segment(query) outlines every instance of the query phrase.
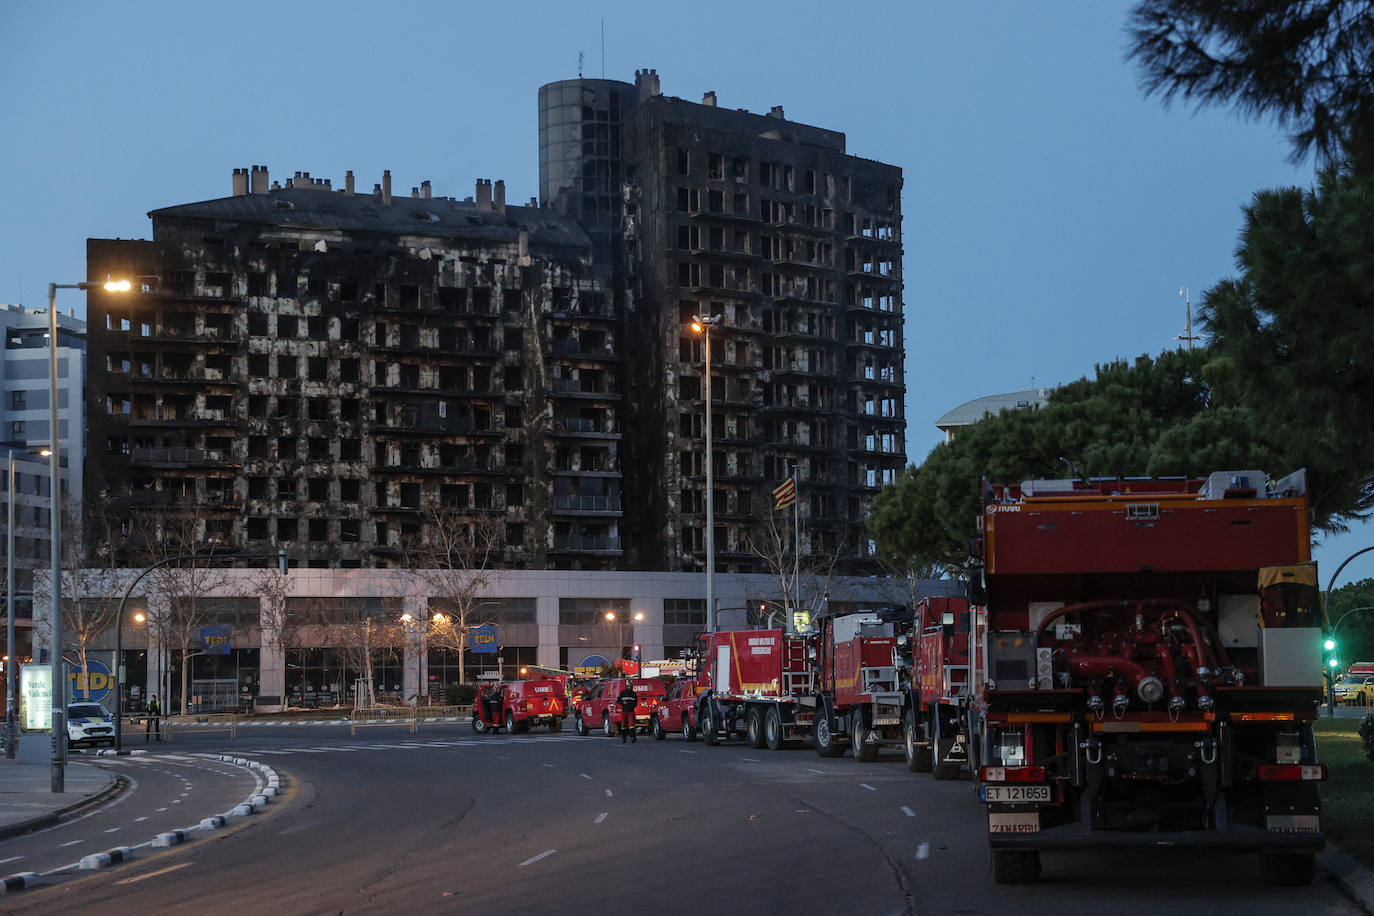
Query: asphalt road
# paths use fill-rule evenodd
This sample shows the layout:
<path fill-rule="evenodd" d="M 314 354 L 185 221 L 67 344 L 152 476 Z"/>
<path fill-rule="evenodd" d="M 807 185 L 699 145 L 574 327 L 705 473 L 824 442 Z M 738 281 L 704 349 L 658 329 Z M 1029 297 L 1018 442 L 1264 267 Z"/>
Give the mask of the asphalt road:
<path fill-rule="evenodd" d="M 238 739 L 181 731 L 170 752 L 179 757 L 224 750 L 271 765 L 282 777 L 284 796 L 266 810 L 230 828 L 119 866 L 2 898 L 5 913 L 105 911 L 228 913 L 595 913 L 634 911 L 698 916 L 704 907 L 721 913 L 1006 914 L 1109 912 L 1115 916 L 1166 912 L 1224 914 L 1358 914 L 1360 910 L 1324 881 L 1305 889 L 1267 887 L 1259 881 L 1257 856 L 1166 853 L 1045 855 L 1045 881 L 1023 888 L 992 883 L 980 809 L 969 782 L 941 782 L 908 772 L 895 755 L 867 765 L 849 758 L 823 759 L 806 747 L 776 752 L 642 738 L 635 744 L 571 733 L 475 736 L 466 725 L 429 726 L 414 735 L 400 728 L 374 728 L 351 736 L 342 726 L 240 729 Z"/>

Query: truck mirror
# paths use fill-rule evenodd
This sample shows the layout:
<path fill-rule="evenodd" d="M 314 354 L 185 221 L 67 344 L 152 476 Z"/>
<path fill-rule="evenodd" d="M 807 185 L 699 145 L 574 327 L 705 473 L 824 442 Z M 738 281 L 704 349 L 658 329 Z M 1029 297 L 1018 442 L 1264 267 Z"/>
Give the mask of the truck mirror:
<path fill-rule="evenodd" d="M 969 577 L 967 585 L 967 600 L 971 605 L 980 606 L 985 605 L 987 600 L 984 577 L 984 566 L 980 561 L 969 564 Z"/>
<path fill-rule="evenodd" d="M 946 627 L 951 627 L 956 623 L 954 612 L 943 612 L 941 624 Z"/>

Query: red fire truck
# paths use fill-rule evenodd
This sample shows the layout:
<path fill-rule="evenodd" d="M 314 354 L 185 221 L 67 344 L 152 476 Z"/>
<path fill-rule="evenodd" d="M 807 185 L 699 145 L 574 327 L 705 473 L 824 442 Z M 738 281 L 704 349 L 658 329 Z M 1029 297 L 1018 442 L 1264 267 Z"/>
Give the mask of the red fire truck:
<path fill-rule="evenodd" d="M 909 689 L 903 732 L 908 768 L 914 772 L 933 772 L 936 779 L 956 779 L 967 762 L 967 737 L 963 731 L 969 696 L 968 638 L 970 614 L 967 599 L 952 597 L 928 597 L 918 601 L 913 611 L 907 642 L 910 653 L 908 673 Z"/>
<path fill-rule="evenodd" d="M 1317 757 L 1312 728 L 1321 698 L 1322 610 L 1309 550 L 1305 473 L 1300 471 L 1272 484 L 1261 471 L 1217 472 L 1204 479 L 1034 480 L 1015 486 L 984 486 L 979 542 L 982 568 L 974 567 L 970 589 L 976 609 L 970 726 L 981 799 L 986 803 L 993 873 L 1000 884 L 1038 880 L 1041 850 L 1184 847 L 1259 851 L 1263 879 L 1274 884 L 1307 884 L 1313 879 L 1315 851 L 1321 848 L 1318 787 L 1327 774 Z"/>
<path fill-rule="evenodd" d="M 703 742 L 710 746 L 734 736 L 745 737 L 752 747 L 778 750 L 790 739 L 806 737 L 811 730 L 814 706 L 804 706 L 804 699 L 814 691 L 814 675 L 808 653 L 809 641 L 806 637 L 790 636 L 780 629 L 726 631 L 704 634 L 695 716 Z"/>
<path fill-rule="evenodd" d="M 814 746 L 819 755 L 829 757 L 842 755 L 848 746 L 855 758 L 866 762 L 877 758 L 881 746 L 904 744 L 903 725 L 906 699 L 899 678 L 897 660 L 899 622 L 889 614 L 867 611 L 836 616 L 822 616 L 813 620 L 817 630 L 814 640 L 816 681 L 814 690 L 800 700 L 804 709 L 811 714 Z"/>
<path fill-rule="evenodd" d="M 478 734 L 499 732 L 503 727 L 509 735 L 527 731 L 531 726 L 548 725 L 550 732 L 559 732 L 568 708 L 563 680 L 556 678 L 541 678 L 519 681 L 481 685 L 473 706 L 472 727 Z"/>

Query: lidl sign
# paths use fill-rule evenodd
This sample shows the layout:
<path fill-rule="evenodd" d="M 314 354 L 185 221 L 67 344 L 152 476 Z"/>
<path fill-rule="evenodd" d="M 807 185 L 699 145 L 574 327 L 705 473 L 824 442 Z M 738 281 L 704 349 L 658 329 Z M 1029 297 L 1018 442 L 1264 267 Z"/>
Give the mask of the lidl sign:
<path fill-rule="evenodd" d="M 474 654 L 479 653 L 496 654 L 499 648 L 497 633 L 497 626 L 493 624 L 474 627 L 471 632 L 471 650 Z"/>
<path fill-rule="evenodd" d="M 72 701 L 100 702 L 109 695 L 114 686 L 114 680 L 108 667 L 105 663 L 92 658 L 88 658 L 84 669 L 72 667 L 68 672 L 69 694 Z"/>

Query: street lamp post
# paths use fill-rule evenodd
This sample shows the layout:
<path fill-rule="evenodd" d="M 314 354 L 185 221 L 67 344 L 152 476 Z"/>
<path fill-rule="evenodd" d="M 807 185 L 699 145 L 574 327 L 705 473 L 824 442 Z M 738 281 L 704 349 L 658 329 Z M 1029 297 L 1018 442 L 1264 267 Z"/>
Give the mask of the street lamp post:
<path fill-rule="evenodd" d="M 16 648 L 15 642 L 14 581 L 14 569 L 15 483 L 15 469 L 14 454 L 12 449 L 9 453 L 7 485 L 8 493 L 6 553 L 7 558 L 6 571 L 7 593 L 6 650 L 7 654 L 5 666 L 6 675 L 5 740 L 7 759 L 16 759 L 17 743 L 15 681 Z"/>
<path fill-rule="evenodd" d="M 615 611 L 605 611 L 604 618 L 608 624 L 613 622 L 617 624 L 617 645 L 615 646 L 616 660 L 617 665 L 622 659 L 622 653 L 624 649 L 623 630 L 624 622 Z M 635 612 L 632 617 L 632 622 L 635 623 L 641 622 L 644 618 L 643 612 Z M 624 670 L 622 666 L 622 674 Z"/>
<path fill-rule="evenodd" d="M 705 480 L 706 529 L 705 536 L 706 562 L 706 594 L 707 632 L 714 632 L 716 624 L 714 601 L 714 583 L 715 561 L 712 441 L 712 389 L 710 332 L 721 321 L 721 315 L 711 316 L 694 316 L 691 327 L 695 333 L 703 334 L 705 357 Z"/>
<path fill-rule="evenodd" d="M 52 751 L 51 792 L 65 792 L 65 712 L 67 688 L 63 655 L 63 631 L 61 615 L 60 474 L 60 447 L 58 393 L 58 324 L 56 306 L 56 290 L 61 289 L 86 290 L 100 288 L 113 292 L 128 292 L 132 284 L 127 280 L 108 280 L 104 283 L 48 284 L 49 323 L 50 405 L 50 540 L 50 612 L 51 650 L 53 662 Z"/>

